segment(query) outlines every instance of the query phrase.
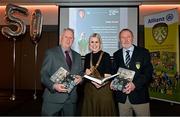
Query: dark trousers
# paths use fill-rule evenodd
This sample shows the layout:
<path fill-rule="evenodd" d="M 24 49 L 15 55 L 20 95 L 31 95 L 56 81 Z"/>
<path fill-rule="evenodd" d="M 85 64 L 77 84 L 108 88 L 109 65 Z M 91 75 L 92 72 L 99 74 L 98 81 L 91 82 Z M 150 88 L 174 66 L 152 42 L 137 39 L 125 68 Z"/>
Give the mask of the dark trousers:
<path fill-rule="evenodd" d="M 57 115 L 66 116 L 75 116 L 76 110 L 76 103 L 72 103 L 71 101 L 67 101 L 64 103 L 57 103 L 47 102 L 43 102 L 42 109 L 42 113 L 40 113 L 44 116 L 59 116 Z"/>

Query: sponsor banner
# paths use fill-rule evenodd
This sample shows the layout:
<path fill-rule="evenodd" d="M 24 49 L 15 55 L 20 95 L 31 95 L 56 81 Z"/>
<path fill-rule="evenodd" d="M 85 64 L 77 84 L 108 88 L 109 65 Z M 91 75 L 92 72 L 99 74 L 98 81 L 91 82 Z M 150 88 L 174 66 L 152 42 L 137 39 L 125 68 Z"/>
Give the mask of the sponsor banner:
<path fill-rule="evenodd" d="M 153 80 L 151 84 L 149 89 L 150 91 L 150 95 L 152 98 L 166 100 L 168 101 L 180 103 L 180 92 L 179 65 L 179 37 L 178 22 L 179 24 L 178 18 L 178 14 L 177 9 L 173 9 L 165 11 L 149 15 L 144 17 L 145 33 L 145 48 L 149 49 L 151 53 L 151 59 L 154 69 Z"/>

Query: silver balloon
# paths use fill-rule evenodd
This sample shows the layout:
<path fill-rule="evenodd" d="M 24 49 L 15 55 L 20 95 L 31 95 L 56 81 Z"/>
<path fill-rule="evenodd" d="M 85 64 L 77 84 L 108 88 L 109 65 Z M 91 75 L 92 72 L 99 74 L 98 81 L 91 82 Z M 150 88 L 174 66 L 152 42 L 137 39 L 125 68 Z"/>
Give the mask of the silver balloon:
<path fill-rule="evenodd" d="M 43 18 L 40 10 L 38 9 L 36 9 L 32 14 L 30 25 L 30 34 L 32 42 L 36 44 L 39 42 L 42 30 L 42 26 Z"/>
<path fill-rule="evenodd" d="M 21 36 L 19 35 L 25 34 L 26 30 L 26 26 L 23 21 L 15 16 L 12 15 L 16 14 L 20 14 L 19 13 L 24 15 L 27 16 L 28 14 L 28 10 L 25 8 L 17 6 L 12 4 L 8 4 L 6 7 L 5 14 L 6 15 L 5 18 L 5 22 L 6 22 L 8 26 L 14 26 L 18 28 L 16 30 L 12 30 L 11 28 L 6 26 L 1 29 L 2 33 L 5 37 L 10 38 L 13 40 L 13 80 L 12 78 L 13 85 L 12 83 L 13 87 L 13 92 L 11 98 L 10 96 L 10 100 L 14 101 L 16 98 L 15 92 L 16 86 L 16 76 L 15 78 L 16 74 L 15 72 L 16 70 L 16 63 L 15 65 L 16 57 L 16 40 L 17 38 L 15 37 Z"/>
<path fill-rule="evenodd" d="M 2 34 L 8 38 L 18 37 L 19 36 L 23 34 L 25 34 L 26 30 L 26 26 L 22 20 L 12 15 L 15 13 L 19 13 L 25 15 L 23 16 L 27 16 L 28 14 L 28 9 L 15 5 L 11 4 L 8 4 L 6 7 L 6 13 L 5 11 L 6 18 L 5 18 L 8 25 L 12 25 L 17 27 L 17 29 L 15 31 L 13 30 L 9 27 L 3 27 L 1 31 L 2 31 Z"/>
<path fill-rule="evenodd" d="M 38 49 L 38 43 L 40 40 L 40 38 L 42 30 L 42 26 L 43 18 L 40 10 L 38 9 L 36 9 L 32 14 L 31 18 L 30 27 L 30 35 L 31 39 L 30 37 L 31 40 L 35 45 L 34 51 L 35 55 L 35 61 L 34 68 L 35 66 L 34 71 L 35 69 L 34 74 L 34 92 L 33 97 L 36 101 L 37 97 L 37 90 L 36 92 L 37 88 L 37 78 L 36 80 L 37 76 L 37 61 L 38 51 L 37 53 Z"/>

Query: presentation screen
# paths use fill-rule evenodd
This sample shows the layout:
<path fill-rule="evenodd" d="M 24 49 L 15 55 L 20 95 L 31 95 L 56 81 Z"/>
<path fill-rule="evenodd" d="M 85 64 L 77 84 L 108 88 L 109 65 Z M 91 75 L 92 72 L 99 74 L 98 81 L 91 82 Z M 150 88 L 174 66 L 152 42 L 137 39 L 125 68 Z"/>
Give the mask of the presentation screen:
<path fill-rule="evenodd" d="M 137 45 L 137 39 L 138 19 L 138 7 L 126 7 L 122 6 L 124 7 L 59 7 L 59 33 L 60 35 L 64 28 L 69 27 L 74 29 L 75 33 L 75 39 L 72 48 L 83 56 L 88 53 L 90 52 L 88 45 L 89 40 L 89 36 L 93 33 L 98 33 L 101 35 L 102 41 L 102 49 L 107 52 L 112 56 L 114 52 L 121 48 L 121 43 L 120 45 L 118 35 L 120 30 L 124 28 L 128 28 L 132 30 L 134 34 L 134 44 Z"/>

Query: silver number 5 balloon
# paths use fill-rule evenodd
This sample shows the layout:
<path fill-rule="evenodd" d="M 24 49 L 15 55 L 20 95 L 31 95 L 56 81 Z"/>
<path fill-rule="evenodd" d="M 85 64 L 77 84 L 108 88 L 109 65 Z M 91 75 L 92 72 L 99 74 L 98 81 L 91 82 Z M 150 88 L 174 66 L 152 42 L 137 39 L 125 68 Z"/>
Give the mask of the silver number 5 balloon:
<path fill-rule="evenodd" d="M 28 9 L 15 5 L 11 4 L 8 4 L 6 7 L 6 18 L 7 22 L 9 25 L 13 25 L 17 27 L 17 29 L 15 31 L 8 27 L 3 27 L 1 31 L 2 31 L 2 34 L 8 38 L 15 37 L 17 37 L 23 34 L 25 34 L 26 30 L 26 26 L 22 20 L 12 15 L 15 13 L 20 13 L 24 15 L 25 16 L 29 15 L 28 14 Z"/>
<path fill-rule="evenodd" d="M 16 37 L 21 36 L 19 35 L 25 34 L 26 30 L 26 26 L 22 20 L 14 16 L 14 14 L 18 13 L 18 14 L 20 13 L 26 16 L 28 15 L 28 10 L 25 8 L 17 6 L 12 4 L 8 4 L 6 7 L 6 11 L 5 13 L 6 17 L 5 18 L 7 22 L 8 25 L 16 26 L 18 28 L 15 30 L 13 30 L 9 27 L 3 27 L 1 31 L 2 31 L 2 33 L 5 37 L 13 39 L 13 80 L 12 78 L 13 82 L 13 93 L 11 97 L 10 98 L 11 100 L 15 100 L 16 99 L 15 92 L 16 86 L 15 88 L 16 84 L 16 76 L 15 78 L 16 74 L 15 75 L 16 67 L 16 63 L 15 65 L 16 57 Z"/>

